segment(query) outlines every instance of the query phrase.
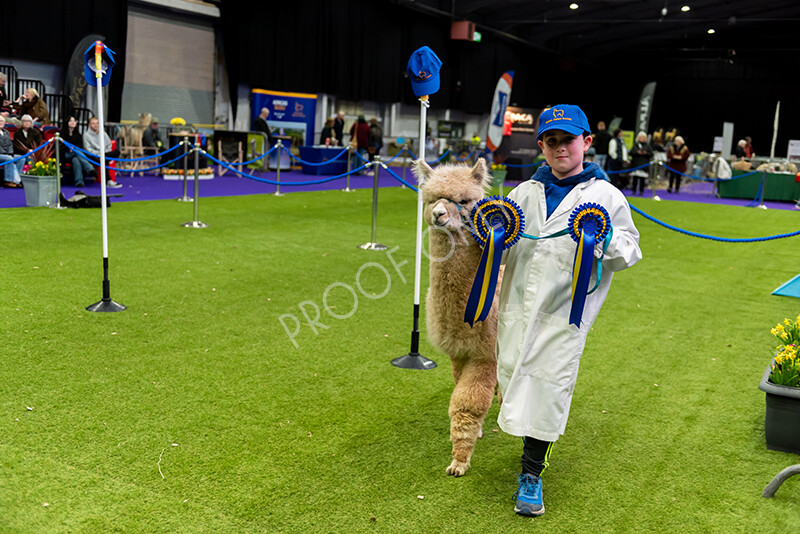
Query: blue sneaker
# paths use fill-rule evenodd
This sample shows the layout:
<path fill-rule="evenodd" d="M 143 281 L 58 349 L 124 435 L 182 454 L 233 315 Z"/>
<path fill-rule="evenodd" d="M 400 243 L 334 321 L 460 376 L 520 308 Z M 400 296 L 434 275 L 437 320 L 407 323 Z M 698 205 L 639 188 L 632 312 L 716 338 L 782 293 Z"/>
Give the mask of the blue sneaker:
<path fill-rule="evenodd" d="M 545 511 L 542 495 L 542 480 L 539 476 L 523 473 L 519 475 L 519 486 L 518 490 L 515 494 L 515 506 L 514 510 L 518 515 L 531 516 L 535 517 L 543 515 Z"/>

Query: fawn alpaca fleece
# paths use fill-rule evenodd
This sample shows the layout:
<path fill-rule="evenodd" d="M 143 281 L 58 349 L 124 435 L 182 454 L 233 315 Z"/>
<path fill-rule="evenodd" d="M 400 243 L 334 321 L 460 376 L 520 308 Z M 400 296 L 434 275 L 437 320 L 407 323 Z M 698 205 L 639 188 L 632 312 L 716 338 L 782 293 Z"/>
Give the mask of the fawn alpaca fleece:
<path fill-rule="evenodd" d="M 496 297 L 486 321 L 471 327 L 464 321 L 464 313 L 470 291 L 482 253 L 461 216 L 467 219 L 475 203 L 484 197 L 491 180 L 484 162 L 481 158 L 472 168 L 464 164 L 440 165 L 434 170 L 423 162 L 417 162 L 414 170 L 421 184 L 424 206 L 424 219 L 429 226 L 430 272 L 430 286 L 426 300 L 427 331 L 430 341 L 451 358 L 455 386 L 450 400 L 449 413 L 451 420 L 450 438 L 453 444 L 451 463 L 445 471 L 452 476 L 463 476 L 468 468 L 477 438 L 482 434 L 482 423 L 491 405 L 497 378 L 495 350 L 497 327 L 497 301 Z"/>

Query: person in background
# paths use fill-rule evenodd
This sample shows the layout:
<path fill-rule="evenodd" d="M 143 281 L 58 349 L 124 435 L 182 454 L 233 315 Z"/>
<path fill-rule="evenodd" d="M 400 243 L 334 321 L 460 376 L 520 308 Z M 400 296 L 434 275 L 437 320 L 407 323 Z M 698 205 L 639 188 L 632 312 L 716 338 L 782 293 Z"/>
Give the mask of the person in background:
<path fill-rule="evenodd" d="M 364 115 L 359 115 L 357 120 L 350 129 L 351 143 L 357 150 L 363 160 L 367 161 L 370 127 L 366 120 Z"/>
<path fill-rule="evenodd" d="M 99 127 L 99 119 L 93 116 L 89 121 L 89 129 L 83 133 L 83 142 L 85 150 L 99 158 L 101 148 L 101 135 L 103 135 L 105 152 L 105 157 L 119 157 L 119 149 L 111 150 L 111 139 L 105 131 L 100 132 Z M 123 186 L 113 179 L 109 178 L 106 183 L 106 186 L 112 188 L 119 188 Z"/>
<path fill-rule="evenodd" d="M 29 115 L 33 118 L 33 122 L 39 126 L 51 124 L 48 110 L 44 102 L 39 96 L 38 92 L 33 88 L 27 88 L 23 96 L 19 97 L 12 106 L 16 109 L 18 115 Z"/>
<path fill-rule="evenodd" d="M 653 149 L 647 141 L 647 134 L 644 132 L 639 132 L 636 140 L 630 151 L 631 160 L 630 167 L 634 168 L 649 164 L 653 156 Z M 633 178 L 632 183 L 632 195 L 638 194 L 643 195 L 646 180 L 649 175 L 650 167 L 633 170 L 630 174 Z"/>
<path fill-rule="evenodd" d="M 271 131 L 267 122 L 267 119 L 269 115 L 269 110 L 265 107 L 260 110 L 260 114 L 256 118 L 253 125 L 254 131 L 265 132 L 268 142 L 269 149 L 274 145 L 274 140 Z"/>
<path fill-rule="evenodd" d="M 334 118 L 330 118 L 326 120 L 320 136 L 319 144 L 322 145 L 336 146 L 337 142 L 333 129 L 334 125 Z"/>
<path fill-rule="evenodd" d="M 737 159 L 746 158 L 746 152 L 745 148 L 747 143 L 745 139 L 740 139 L 737 144 L 735 151 L 735 156 Z"/>
<path fill-rule="evenodd" d="M 6 87 L 7 79 L 7 74 L 0 72 L 0 115 L 7 117 L 11 109 L 10 107 L 11 103 L 8 99 L 8 91 Z"/>
<path fill-rule="evenodd" d="M 16 155 L 30 154 L 34 150 L 42 144 L 42 138 L 40 132 L 33 128 L 33 120 L 31 116 L 26 114 L 21 117 L 21 121 L 20 128 L 15 132 L 14 141 L 14 151 Z"/>
<path fill-rule="evenodd" d="M 10 134 L 5 128 L 6 118 L 0 114 L 0 163 L 11 161 L 15 156 L 13 142 Z M 4 174 L 4 187 L 11 188 L 22 188 L 20 174 L 25 161 L 24 159 L 20 159 L 18 162 L 3 164 Z"/>
<path fill-rule="evenodd" d="M 610 177 L 611 183 L 621 189 L 627 185 L 627 176 L 620 172 L 625 168 L 625 164 L 628 159 L 628 150 L 622 137 L 623 135 L 621 129 L 616 129 L 613 134 L 613 137 L 608 146 L 608 157 L 607 164 L 609 172 L 613 172 Z"/>
<path fill-rule="evenodd" d="M 746 143 L 745 148 L 745 157 L 749 159 L 753 157 L 754 155 L 754 151 L 751 137 L 747 136 L 745 138 Z"/>
<path fill-rule="evenodd" d="M 143 146 L 156 148 L 159 151 L 163 148 L 163 143 L 160 137 L 159 128 L 159 119 L 154 116 L 151 120 L 150 124 L 143 133 L 142 140 Z"/>
<path fill-rule="evenodd" d="M 379 154 L 383 144 L 383 131 L 376 117 L 372 117 L 369 121 L 369 141 L 368 149 L 370 162 L 374 160 L 375 156 Z"/>
<path fill-rule="evenodd" d="M 345 114 L 343 110 L 339 110 L 334 121 L 333 129 L 335 137 L 339 146 L 344 146 L 343 133 L 345 118 Z"/>
<path fill-rule="evenodd" d="M 594 140 L 593 145 L 595 149 L 594 158 L 594 162 L 603 170 L 607 170 L 607 159 L 609 148 L 609 144 L 612 138 L 608 131 L 606 129 L 606 125 L 604 121 L 599 121 L 597 124 L 597 131 L 593 137 Z"/>
<path fill-rule="evenodd" d="M 682 136 L 675 136 L 673 144 L 667 149 L 667 163 L 669 174 L 669 180 L 667 192 L 672 193 L 674 184 L 674 192 L 678 194 L 681 183 L 682 176 L 680 173 L 686 173 L 686 160 L 690 157 L 690 152 Z"/>
<path fill-rule="evenodd" d="M 72 167 L 74 175 L 74 186 L 79 187 L 84 187 L 84 176 L 96 176 L 96 172 L 93 165 L 88 161 L 84 155 L 62 143 L 61 146 L 63 156 L 62 163 L 69 163 Z M 60 134 L 62 140 L 78 148 L 83 148 L 83 136 L 79 131 L 77 125 L 77 121 L 74 116 L 70 116 L 67 123 L 67 127 Z"/>

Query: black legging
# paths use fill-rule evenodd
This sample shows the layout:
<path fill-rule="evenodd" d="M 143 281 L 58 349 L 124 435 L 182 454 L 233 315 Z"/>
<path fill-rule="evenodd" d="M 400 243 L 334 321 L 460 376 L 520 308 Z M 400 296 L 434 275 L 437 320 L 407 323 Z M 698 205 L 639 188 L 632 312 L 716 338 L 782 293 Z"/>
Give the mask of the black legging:
<path fill-rule="evenodd" d="M 531 437 L 525 437 L 522 459 L 522 472 L 536 476 L 540 476 L 549 464 L 549 458 L 553 442 L 542 441 Z"/>
<path fill-rule="evenodd" d="M 673 183 L 674 185 L 674 192 L 678 193 L 681 183 L 682 176 L 678 173 L 673 171 L 669 171 L 669 178 L 668 191 L 673 191 Z"/>
<path fill-rule="evenodd" d="M 636 193 L 638 188 L 639 194 L 643 194 L 645 187 L 645 177 L 634 175 L 632 175 L 632 193 Z"/>

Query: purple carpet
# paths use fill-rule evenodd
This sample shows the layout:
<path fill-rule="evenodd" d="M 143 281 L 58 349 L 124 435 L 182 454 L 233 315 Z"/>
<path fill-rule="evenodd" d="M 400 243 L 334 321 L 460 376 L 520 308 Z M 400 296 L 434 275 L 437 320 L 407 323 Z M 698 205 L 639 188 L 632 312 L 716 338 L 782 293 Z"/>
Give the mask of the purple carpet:
<path fill-rule="evenodd" d="M 118 173 L 118 182 L 124 186 L 118 189 L 107 189 L 109 195 L 121 194 L 121 197 L 113 198 L 112 202 L 148 200 L 175 199 L 183 195 L 183 182 L 179 180 L 165 180 L 161 177 L 152 175 L 131 176 L 126 173 Z M 199 188 L 200 198 L 264 194 L 275 193 L 276 186 L 237 176 L 229 171 L 222 176 L 200 181 Z M 663 190 L 656 190 L 657 195 L 663 200 L 667 200 L 739 206 L 756 205 L 752 201 L 741 199 L 719 199 L 714 195 L 712 182 L 694 182 L 683 185 L 680 193 L 671 194 Z M 282 193 L 344 189 L 347 178 L 340 178 L 322 183 L 292 187 L 292 183 L 323 180 L 329 177 L 302 174 L 298 171 L 282 171 L 280 178 L 281 184 L 280 188 Z M 23 189 L 0 188 L 0 208 L 25 207 L 25 195 Z M 350 187 L 354 189 L 372 188 L 373 175 L 350 176 Z M 399 182 L 383 170 L 379 178 L 379 187 L 401 187 Z M 795 202 L 781 202 L 765 201 L 764 205 L 770 209 L 796 210 Z M 100 195 L 100 183 L 87 183 L 81 190 L 90 195 Z M 275 181 L 276 172 L 257 172 L 253 175 Z M 68 199 L 78 189 L 72 186 L 63 186 L 61 191 Z M 193 181 L 187 181 L 187 194 L 192 197 L 194 189 Z M 648 188 L 642 198 L 653 197 L 653 191 Z M 631 195 L 630 189 L 625 189 L 624 193 L 633 200 L 640 197 Z M 504 188 L 506 192 L 517 184 L 509 181 Z M 411 173 L 407 171 L 405 180 L 415 183 Z M 394 172 L 402 177 L 402 170 L 398 167 Z"/>

